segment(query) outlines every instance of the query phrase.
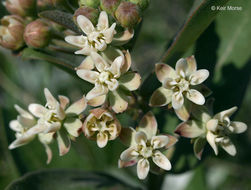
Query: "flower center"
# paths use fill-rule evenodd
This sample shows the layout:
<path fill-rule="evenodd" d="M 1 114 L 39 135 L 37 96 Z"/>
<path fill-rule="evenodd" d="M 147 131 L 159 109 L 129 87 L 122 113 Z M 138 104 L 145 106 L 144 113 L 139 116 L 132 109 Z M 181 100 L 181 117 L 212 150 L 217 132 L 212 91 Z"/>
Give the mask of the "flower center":
<path fill-rule="evenodd" d="M 93 32 L 88 35 L 88 39 L 89 45 L 95 48 L 96 48 L 96 44 L 99 44 L 104 42 L 104 35 L 102 33 L 95 31 Z"/>
<path fill-rule="evenodd" d="M 109 79 L 113 78 L 111 73 L 106 71 L 105 71 L 101 73 L 100 73 L 99 77 L 99 81 L 102 83 L 106 83 L 104 82 L 111 80 Z"/>
<path fill-rule="evenodd" d="M 188 82 L 185 78 L 180 78 L 176 80 L 177 84 L 177 86 L 181 92 L 185 92 L 189 90 L 190 82 L 189 84 L 189 80 Z"/>
<path fill-rule="evenodd" d="M 143 144 L 139 145 L 138 150 L 139 155 L 145 158 L 148 158 L 152 156 L 153 154 L 153 146 L 152 148 L 151 143 L 147 142 L 145 143 L 147 144 Z"/>

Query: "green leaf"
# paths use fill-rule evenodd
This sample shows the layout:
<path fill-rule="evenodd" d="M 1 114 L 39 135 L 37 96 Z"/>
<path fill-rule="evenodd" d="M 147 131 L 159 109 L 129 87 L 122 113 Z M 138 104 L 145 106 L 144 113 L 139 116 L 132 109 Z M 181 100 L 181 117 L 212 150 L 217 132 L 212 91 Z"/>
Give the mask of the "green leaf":
<path fill-rule="evenodd" d="M 35 190 L 33 189 L 40 190 L 60 190 L 64 189 L 71 190 L 110 190 L 114 189 L 125 190 L 133 190 L 140 189 L 131 186 L 112 176 L 102 173 L 86 172 L 78 170 L 66 169 L 59 169 L 55 170 L 46 170 L 35 172 L 29 173 L 17 180 L 10 184 L 5 190 Z"/>
<path fill-rule="evenodd" d="M 47 10 L 49 11 L 44 11 L 40 13 L 39 14 L 40 17 L 45 18 L 56 23 L 65 27 L 77 33 L 81 33 L 81 32 L 73 20 L 73 15 L 68 13 L 57 10 Z"/>
<path fill-rule="evenodd" d="M 166 63 L 172 65 L 185 53 L 188 49 L 199 37 L 202 33 L 210 24 L 215 18 L 220 11 L 218 10 L 212 10 L 210 9 L 214 6 L 222 6 L 226 4 L 229 0 L 204 0 L 204 1 L 200 3 L 196 9 L 195 9 L 187 20 L 184 25 L 180 31 L 176 36 L 170 47 L 169 47 L 167 51 L 162 58 L 161 61 Z"/>

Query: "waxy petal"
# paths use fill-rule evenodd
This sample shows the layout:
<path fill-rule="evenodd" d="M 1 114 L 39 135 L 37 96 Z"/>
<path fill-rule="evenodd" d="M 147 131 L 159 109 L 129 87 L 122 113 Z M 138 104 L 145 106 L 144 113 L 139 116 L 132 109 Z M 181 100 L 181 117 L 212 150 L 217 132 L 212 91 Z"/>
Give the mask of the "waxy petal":
<path fill-rule="evenodd" d="M 39 118 L 43 117 L 48 111 L 45 107 L 39 104 L 30 104 L 28 108 L 30 112 L 34 115 Z"/>
<path fill-rule="evenodd" d="M 235 145 L 229 140 L 228 143 L 222 143 L 220 144 L 223 149 L 229 154 L 232 156 L 235 156 L 237 152 L 236 149 Z"/>
<path fill-rule="evenodd" d="M 70 119 L 66 119 L 65 123 L 64 121 L 64 126 L 69 134 L 74 137 L 78 137 L 79 135 L 78 131 L 80 130 L 82 126 L 82 121 L 81 123 L 80 119 L 72 118 L 68 118 Z"/>
<path fill-rule="evenodd" d="M 147 136 L 147 139 L 151 139 L 152 137 L 156 135 L 157 131 L 157 122 L 155 117 L 152 112 L 147 112 L 149 113 L 145 114 L 141 121 L 140 120 L 139 127 L 137 128 L 139 131 L 143 131 Z"/>
<path fill-rule="evenodd" d="M 183 121 L 187 121 L 189 119 L 191 111 L 191 106 L 189 102 L 185 102 L 179 109 L 174 109 L 175 112 L 179 119 Z"/>
<path fill-rule="evenodd" d="M 187 69 L 188 69 L 188 65 L 186 59 L 182 58 L 177 61 L 175 69 L 177 74 L 183 77 L 187 76 L 186 75 Z"/>
<path fill-rule="evenodd" d="M 117 113 L 121 113 L 125 111 L 127 108 L 128 106 L 127 97 L 123 94 L 124 93 L 118 90 L 120 89 L 116 90 L 109 94 L 109 101 L 111 105 L 114 112 Z"/>
<path fill-rule="evenodd" d="M 87 56 L 82 62 L 76 69 L 77 70 L 82 70 L 80 69 L 87 70 L 91 70 L 95 68 L 93 60 L 91 57 L 92 56 Z"/>
<path fill-rule="evenodd" d="M 44 131 L 44 134 L 58 131 L 61 127 L 61 123 L 59 122 L 57 122 L 49 123 L 47 121 L 46 126 L 47 127 Z"/>
<path fill-rule="evenodd" d="M 150 99 L 150 101 L 149 105 L 152 106 L 158 106 L 156 107 L 164 106 L 170 103 L 171 103 L 172 99 L 173 92 L 170 90 L 163 87 L 161 87 L 156 90 L 155 90 Z"/>
<path fill-rule="evenodd" d="M 164 82 L 166 78 L 171 78 L 173 79 L 177 77 L 177 75 L 174 69 L 168 65 L 163 63 L 157 63 L 155 66 L 155 72 L 159 81 L 162 83 Z"/>
<path fill-rule="evenodd" d="M 179 124 L 175 131 L 175 133 L 179 134 L 181 136 L 189 138 L 195 138 L 202 135 L 206 132 L 204 128 L 203 130 L 202 123 L 196 122 L 193 120 L 189 120 L 189 121 L 181 123 L 182 124 Z"/>
<path fill-rule="evenodd" d="M 145 132 L 141 131 L 137 131 L 139 132 L 136 132 L 135 137 L 135 142 L 138 144 L 145 145 L 147 141 L 147 134 L 146 136 Z"/>
<path fill-rule="evenodd" d="M 44 89 L 44 94 L 47 102 L 46 105 L 47 106 L 50 108 L 55 109 L 58 103 L 58 102 L 55 98 L 47 88 Z"/>
<path fill-rule="evenodd" d="M 77 21 L 78 25 L 84 33 L 88 35 L 89 34 L 95 30 L 95 29 L 92 23 L 89 19 L 82 15 L 80 15 L 77 17 Z"/>
<path fill-rule="evenodd" d="M 84 111 L 86 109 L 87 105 L 87 101 L 84 95 L 81 99 L 75 102 L 68 108 L 67 107 L 66 113 L 68 114 L 72 113 L 78 115 Z"/>
<path fill-rule="evenodd" d="M 109 70 L 114 76 L 116 78 L 120 77 L 121 73 L 121 69 L 124 63 L 124 57 L 122 56 L 120 56 L 116 58 L 113 62 L 110 68 L 109 69 Z"/>
<path fill-rule="evenodd" d="M 99 16 L 97 27 L 97 28 L 99 31 L 108 29 L 109 25 L 109 22 L 107 13 L 104 11 L 102 11 Z"/>
<path fill-rule="evenodd" d="M 175 92 L 174 94 L 173 92 L 172 99 L 172 107 L 175 109 L 180 109 L 184 103 L 184 98 L 182 93 L 180 92 Z"/>
<path fill-rule="evenodd" d="M 60 95 L 58 96 L 59 98 L 60 106 L 61 106 L 63 110 L 68 106 L 69 102 L 70 102 L 68 97 Z"/>
<path fill-rule="evenodd" d="M 21 136 L 20 138 L 18 138 L 10 144 L 8 148 L 11 149 L 11 150 L 19 147 L 25 145 L 34 139 L 35 135 L 25 135 Z"/>
<path fill-rule="evenodd" d="M 66 42 L 73 45 L 81 48 L 85 47 L 87 43 L 86 44 L 87 40 L 87 37 L 82 35 L 78 36 L 66 36 L 65 39 Z"/>
<path fill-rule="evenodd" d="M 215 139 L 216 137 L 212 132 L 208 131 L 206 137 L 207 140 L 210 145 L 213 149 L 216 155 L 218 155 L 218 148 L 215 142 Z"/>
<path fill-rule="evenodd" d="M 89 100 L 88 100 L 87 104 L 91 106 L 96 107 L 101 105 L 104 104 L 105 101 L 107 96 L 106 95 L 103 95 L 96 97 Z"/>
<path fill-rule="evenodd" d="M 87 44 L 85 47 L 80 50 L 76 51 L 75 54 L 80 55 L 85 55 L 89 56 L 92 52 L 96 52 L 97 50 L 91 46 L 87 46 Z"/>
<path fill-rule="evenodd" d="M 71 142 L 69 138 L 69 137 L 64 135 L 63 137 L 58 131 L 57 134 L 57 139 L 59 151 L 59 155 L 62 156 L 69 152 L 71 146 Z"/>
<path fill-rule="evenodd" d="M 13 120 L 11 121 L 10 121 L 9 125 L 12 130 L 18 132 L 22 132 L 23 130 L 23 128 L 17 120 Z"/>
<path fill-rule="evenodd" d="M 221 112 L 215 115 L 214 118 L 220 120 L 218 121 L 223 121 L 225 117 L 229 117 L 227 118 L 231 117 L 234 112 L 236 112 L 237 108 L 236 106 L 234 107 L 233 107 L 227 110 Z"/>
<path fill-rule="evenodd" d="M 123 168 L 132 166 L 136 164 L 137 162 L 137 160 L 132 160 L 127 162 L 120 159 L 119 158 L 118 164 L 118 168 Z"/>
<path fill-rule="evenodd" d="M 190 89 L 186 94 L 186 96 L 189 100 L 198 105 L 203 105 L 205 103 L 205 99 L 203 95 L 198 91 L 194 89 Z"/>
<path fill-rule="evenodd" d="M 193 146 L 195 157 L 196 155 L 197 159 L 201 160 L 201 158 L 204 148 L 206 144 L 206 139 L 204 138 L 197 138 L 194 142 L 194 146 Z"/>
<path fill-rule="evenodd" d="M 99 74 L 98 72 L 89 70 L 84 70 L 80 69 L 82 70 L 77 70 L 76 74 L 77 72 L 77 74 L 80 78 L 93 84 L 96 84 L 94 83 L 98 80 Z"/>
<path fill-rule="evenodd" d="M 122 56 L 124 53 L 124 56 L 125 60 L 123 65 L 121 69 L 121 72 L 122 74 L 125 73 L 130 69 L 132 62 L 131 56 L 128 50 L 127 51 L 123 51 Z M 119 49 L 118 51 L 120 51 Z"/>
<path fill-rule="evenodd" d="M 186 59 L 188 67 L 186 72 L 188 76 L 189 75 L 193 73 L 196 72 L 197 68 L 197 64 L 194 56 L 191 56 L 187 58 Z"/>
<path fill-rule="evenodd" d="M 213 132 L 217 132 L 216 131 L 218 127 L 218 120 L 216 119 L 213 119 L 209 120 L 206 124 L 206 128 L 211 131 Z"/>
<path fill-rule="evenodd" d="M 117 33 L 114 37 L 112 43 L 112 45 L 114 45 L 118 47 L 123 45 L 127 43 L 129 40 L 133 38 L 134 34 L 134 30 L 129 30 L 127 29 L 121 33 Z"/>
<path fill-rule="evenodd" d="M 115 31 L 116 23 L 113 23 L 110 28 L 105 30 L 105 31 L 102 32 L 104 36 L 106 44 L 110 44 L 112 42 Z"/>
<path fill-rule="evenodd" d="M 136 145 L 135 138 L 136 130 L 130 127 L 131 128 L 122 128 L 119 137 L 123 144 L 125 144 L 127 146 L 132 146 Z"/>
<path fill-rule="evenodd" d="M 15 104 L 14 106 L 18 113 L 23 117 L 30 119 L 34 119 L 34 117 L 27 111 L 23 109 L 19 106 Z"/>
<path fill-rule="evenodd" d="M 94 98 L 104 95 L 108 93 L 108 88 L 100 85 L 96 85 L 92 90 L 87 93 L 86 98 L 88 101 Z"/>
<path fill-rule="evenodd" d="M 138 161 L 137 168 L 137 172 L 138 178 L 142 180 L 146 178 L 148 174 L 150 169 L 150 165 L 148 160 L 146 159 L 141 159 Z"/>
<path fill-rule="evenodd" d="M 121 77 L 120 76 L 119 83 L 122 85 L 127 89 L 130 91 L 133 91 L 138 89 L 141 83 L 141 76 L 137 73 L 130 72 L 128 73 L 127 73 Z"/>
<path fill-rule="evenodd" d="M 122 152 L 120 156 L 120 158 L 121 160 L 126 162 L 134 160 L 137 158 L 139 154 L 136 152 L 134 147 L 129 147 L 129 148 Z"/>
<path fill-rule="evenodd" d="M 112 79 L 109 81 L 104 82 L 108 85 L 108 89 L 111 91 L 115 91 L 118 87 L 119 86 L 119 82 L 115 79 Z"/>
<path fill-rule="evenodd" d="M 17 121 L 25 128 L 29 128 L 33 126 L 37 123 L 35 119 L 31 119 L 24 117 L 23 117 L 19 115 L 18 117 L 17 115 Z"/>
<path fill-rule="evenodd" d="M 189 78 L 191 86 L 192 85 L 197 85 L 203 83 L 209 76 L 209 71 L 205 69 L 200 69 L 202 70 L 199 70 L 191 74 Z"/>
<path fill-rule="evenodd" d="M 155 151 L 155 152 L 152 158 L 153 162 L 159 167 L 163 169 L 169 171 L 167 170 L 171 170 L 171 164 L 167 157 L 159 151 Z"/>
<path fill-rule="evenodd" d="M 168 144 L 169 140 L 168 136 L 164 135 L 160 135 L 152 137 L 151 142 L 152 147 L 153 145 L 153 149 L 159 149 L 164 147 Z"/>
<path fill-rule="evenodd" d="M 105 147 L 107 145 L 108 141 L 108 135 L 105 133 L 100 132 L 100 133 L 97 134 L 97 145 L 101 148 Z"/>
<path fill-rule="evenodd" d="M 92 58 L 95 65 L 95 66 L 99 72 L 102 72 L 108 69 L 109 65 L 107 63 L 98 53 L 94 52 L 91 53 L 91 58 Z"/>
<path fill-rule="evenodd" d="M 58 118 L 58 119 L 63 120 L 65 117 L 65 113 L 63 109 L 59 103 L 57 101 L 56 110 L 56 114 Z"/>
<path fill-rule="evenodd" d="M 247 125 L 245 123 L 236 121 L 232 121 L 230 125 L 234 128 L 234 131 L 233 132 L 238 134 L 241 133 L 245 132 L 247 129 Z"/>

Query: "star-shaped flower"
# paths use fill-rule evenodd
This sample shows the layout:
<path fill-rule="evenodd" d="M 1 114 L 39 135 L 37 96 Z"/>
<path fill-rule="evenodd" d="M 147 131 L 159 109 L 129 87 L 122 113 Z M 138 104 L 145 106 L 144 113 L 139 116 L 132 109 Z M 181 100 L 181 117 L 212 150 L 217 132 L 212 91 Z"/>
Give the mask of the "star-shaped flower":
<path fill-rule="evenodd" d="M 206 69 L 197 70 L 197 65 L 194 56 L 185 59 L 183 58 L 177 61 L 175 70 L 167 64 L 160 63 L 156 64 L 155 69 L 158 80 L 162 83 L 162 87 L 158 88 L 153 94 L 150 100 L 150 106 L 164 106 L 170 103 L 174 109 L 178 117 L 182 120 L 187 120 L 189 117 L 189 111 L 185 104 L 187 100 L 188 100 L 198 105 L 202 105 L 205 103 L 205 99 L 203 95 L 195 88 L 202 88 L 201 84 L 209 77 L 209 73 Z"/>
<path fill-rule="evenodd" d="M 129 144 L 130 147 L 123 152 L 120 157 L 119 163 L 119 167 L 124 167 L 131 166 L 137 163 L 137 172 L 139 179 L 145 179 L 150 171 L 150 159 L 159 167 L 165 170 L 171 170 L 171 164 L 167 157 L 161 152 L 174 144 L 177 140 L 176 138 L 171 136 L 165 135 L 157 135 L 157 124 L 156 120 L 154 116 L 151 112 L 148 112 L 143 118 L 140 123 L 138 128 L 135 130 L 132 128 L 122 129 L 121 135 L 121 139 L 125 144 Z"/>

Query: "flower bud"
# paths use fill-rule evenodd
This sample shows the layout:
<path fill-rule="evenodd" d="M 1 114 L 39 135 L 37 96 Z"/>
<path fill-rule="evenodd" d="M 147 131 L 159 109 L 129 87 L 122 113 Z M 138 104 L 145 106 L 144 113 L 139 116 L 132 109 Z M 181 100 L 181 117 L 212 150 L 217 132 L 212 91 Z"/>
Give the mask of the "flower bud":
<path fill-rule="evenodd" d="M 101 0 L 100 3 L 101 8 L 105 11 L 110 14 L 113 14 L 119 5 L 121 1 L 122 0 Z"/>
<path fill-rule="evenodd" d="M 1 19 L 0 32 L 0 45 L 4 47 L 12 50 L 16 50 L 23 46 L 24 42 L 23 38 L 24 28 L 24 22 L 22 18 L 16 15 L 12 15 L 10 16 L 5 16 Z"/>
<path fill-rule="evenodd" d="M 40 19 L 38 19 L 28 24 L 25 29 L 24 35 L 24 39 L 27 45 L 32 47 L 35 48 L 41 48 L 46 46 L 49 44 L 51 35 L 51 31 L 50 28 L 47 23 Z"/>
<path fill-rule="evenodd" d="M 137 5 L 130 2 L 122 2 L 117 9 L 115 13 L 115 16 L 122 26 L 125 27 L 133 28 L 136 24 L 140 22 L 141 18 L 140 15 L 140 11 Z"/>
<path fill-rule="evenodd" d="M 98 16 L 99 16 L 99 12 L 98 10 L 91 7 L 88 7 L 84 6 L 79 8 L 75 11 L 74 16 L 75 17 L 73 17 L 76 24 L 78 22 L 76 21 L 78 16 L 81 15 L 82 15 L 86 17 L 95 25 L 97 24 Z"/>
<path fill-rule="evenodd" d="M 146 9 L 149 5 L 149 1 L 151 0 L 128 0 L 131 2 L 138 5 L 139 7 L 142 11 Z"/>
<path fill-rule="evenodd" d="M 94 8 L 98 8 L 99 4 L 100 4 L 100 0 L 79 0 L 79 6 L 85 6 Z"/>
<path fill-rule="evenodd" d="M 11 14 L 18 15 L 23 17 L 31 15 L 33 15 L 35 10 L 36 10 L 36 1 L 34 0 L 6 0 L 4 4 L 6 8 Z"/>

